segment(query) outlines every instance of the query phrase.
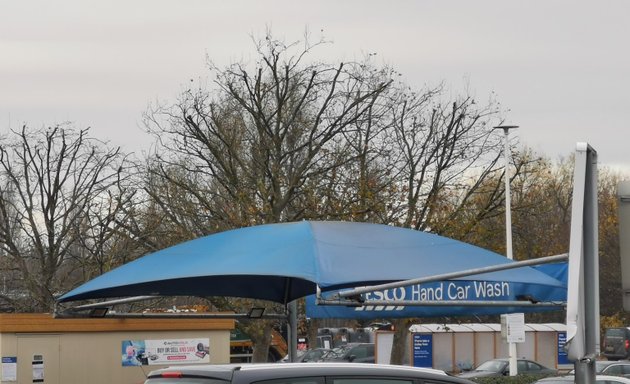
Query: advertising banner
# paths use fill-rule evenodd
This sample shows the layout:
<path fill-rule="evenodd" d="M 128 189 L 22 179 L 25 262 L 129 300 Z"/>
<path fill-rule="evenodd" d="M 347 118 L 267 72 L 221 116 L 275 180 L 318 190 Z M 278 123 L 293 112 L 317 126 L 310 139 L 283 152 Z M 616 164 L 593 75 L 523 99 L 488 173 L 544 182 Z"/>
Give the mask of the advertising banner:
<path fill-rule="evenodd" d="M 209 363 L 209 338 L 201 339 L 175 339 L 153 340 L 122 340 L 122 366 L 128 366 L 167 364 L 167 365 L 178 364 Z"/>

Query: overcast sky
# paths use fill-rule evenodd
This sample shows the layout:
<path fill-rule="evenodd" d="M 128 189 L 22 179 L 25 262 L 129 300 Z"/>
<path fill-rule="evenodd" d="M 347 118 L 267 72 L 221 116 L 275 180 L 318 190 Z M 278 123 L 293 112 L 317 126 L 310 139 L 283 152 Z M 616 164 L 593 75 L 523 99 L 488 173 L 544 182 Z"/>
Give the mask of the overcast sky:
<path fill-rule="evenodd" d="M 152 141 L 142 130 L 141 115 L 151 101 L 174 99 L 187 81 L 207 76 L 206 55 L 220 65 L 252 56 L 251 35 L 261 36 L 269 25 L 275 36 L 298 40 L 306 28 L 335 42 L 321 51 L 322 57 L 346 60 L 361 57 L 365 52 L 376 53 L 378 60 L 401 71 L 409 84 L 419 87 L 445 82 L 456 94 L 466 88 L 482 101 L 494 93 L 507 112 L 505 122 L 522 126 L 514 134 L 520 143 L 554 159 L 573 153 L 576 142 L 586 141 L 598 151 L 600 164 L 630 170 L 630 21 L 630 0 L 568 1 L 551 0 L 531 1 L 492 0 L 326 1 L 143 0 L 125 1 L 47 0 L 0 0 L 0 128 L 3 132 L 21 127 L 23 123 L 37 127 L 71 120 L 78 127 L 92 127 L 92 135 L 138 153 L 149 148 Z"/>

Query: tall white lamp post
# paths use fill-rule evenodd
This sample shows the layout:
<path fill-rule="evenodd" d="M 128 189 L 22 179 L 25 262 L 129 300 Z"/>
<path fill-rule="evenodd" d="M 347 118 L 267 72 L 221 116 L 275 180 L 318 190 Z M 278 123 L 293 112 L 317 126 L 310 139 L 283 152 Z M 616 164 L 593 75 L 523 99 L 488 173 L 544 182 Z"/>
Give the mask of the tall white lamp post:
<path fill-rule="evenodd" d="M 504 148 L 505 170 L 505 188 L 506 220 L 505 226 L 506 230 L 506 256 L 511 260 L 513 259 L 512 246 L 512 236 L 511 213 L 511 199 L 510 180 L 509 167 L 510 163 L 509 148 L 509 130 L 519 128 L 515 125 L 501 125 L 494 128 L 497 129 L 503 129 L 504 133 Z"/>
<path fill-rule="evenodd" d="M 505 193 L 506 215 L 506 220 L 505 224 L 506 232 L 506 256 L 511 260 L 513 259 L 512 246 L 512 236 L 511 213 L 511 201 L 510 178 L 509 167 L 510 163 L 509 154 L 509 130 L 519 128 L 515 125 L 501 125 L 494 128 L 504 130 L 504 148 L 505 168 L 504 172 L 505 182 Z M 510 376 L 515 376 L 517 373 L 517 347 L 515 342 L 508 342 L 509 348 L 509 362 Z"/>

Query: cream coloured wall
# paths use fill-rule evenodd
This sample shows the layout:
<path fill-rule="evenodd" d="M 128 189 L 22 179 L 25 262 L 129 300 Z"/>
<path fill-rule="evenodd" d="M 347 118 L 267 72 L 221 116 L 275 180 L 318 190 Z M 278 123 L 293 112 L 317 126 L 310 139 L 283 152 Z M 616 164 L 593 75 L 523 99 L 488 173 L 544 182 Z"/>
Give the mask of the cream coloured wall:
<path fill-rule="evenodd" d="M 72 323 L 64 323 L 59 327 L 55 321 L 64 321 L 58 319 L 41 321 L 37 325 L 38 332 L 23 332 L 7 331 L 17 327 L 21 329 L 17 320 L 15 325 L 6 325 L 17 319 L 11 318 L 3 324 L 2 319 L 6 320 L 6 315 L 1 315 L 0 320 L 0 354 L 4 357 L 17 357 L 17 381 L 7 381 L 2 378 L 1 384 L 33 384 L 33 356 L 40 355 L 43 360 L 45 384 L 138 384 L 143 383 L 147 373 L 152 370 L 164 367 L 159 365 L 135 366 L 123 366 L 121 349 L 123 340 L 151 340 L 208 338 L 210 343 L 209 356 L 210 364 L 230 363 L 230 331 L 233 327 L 233 321 L 212 324 L 206 320 L 207 327 L 220 329 L 171 329 L 161 330 L 156 328 L 186 328 L 192 326 L 184 320 L 179 320 L 185 324 L 179 327 L 172 319 L 161 326 L 159 321 L 146 322 L 146 328 L 154 328 L 149 330 L 141 330 L 143 321 L 122 322 L 112 325 L 103 320 L 94 319 L 93 328 L 123 328 L 119 330 L 105 330 L 85 331 L 93 324 L 81 325 L 82 331 L 62 330 L 68 327 L 72 328 Z M 63 331 L 51 332 L 41 331 L 46 327 L 50 329 L 60 329 Z"/>
<path fill-rule="evenodd" d="M 44 384 L 72 384 L 87 383 L 94 384 L 127 383 L 131 384 L 142 383 L 149 371 L 163 367 L 158 365 L 138 366 L 131 367 L 122 366 L 121 347 L 123 340 L 147 340 L 205 338 L 210 339 L 210 363 L 229 363 L 229 331 L 163 331 L 139 332 L 129 332 L 74 333 L 58 334 L 2 334 L 0 338 L 2 356 L 17 356 L 18 360 L 17 384 L 33 383 L 33 355 L 42 355 L 44 364 Z M 2 383 L 10 383 L 3 380 Z"/>

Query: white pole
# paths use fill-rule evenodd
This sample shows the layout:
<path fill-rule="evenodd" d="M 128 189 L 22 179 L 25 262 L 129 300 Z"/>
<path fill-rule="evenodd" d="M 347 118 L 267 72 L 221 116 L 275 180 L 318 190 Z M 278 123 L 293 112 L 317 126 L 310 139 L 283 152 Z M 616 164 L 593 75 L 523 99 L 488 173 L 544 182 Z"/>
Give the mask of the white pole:
<path fill-rule="evenodd" d="M 512 244 L 511 205 L 510 175 L 509 170 L 509 130 L 512 129 L 518 128 L 518 126 L 509 126 L 499 126 L 494 129 L 503 129 L 504 133 L 504 149 L 505 169 L 504 168 L 505 185 L 506 223 L 505 221 L 506 235 L 506 256 L 511 260 L 513 259 Z M 517 347 L 515 342 L 509 342 L 509 368 L 510 376 L 516 376 L 518 372 L 517 369 Z"/>
<path fill-rule="evenodd" d="M 505 190 L 506 196 L 505 200 L 506 204 L 506 222 L 505 226 L 506 230 L 506 256 L 511 260 L 513 259 L 512 246 L 512 236 L 511 213 L 511 191 L 510 187 L 509 158 L 509 128 L 504 126 L 504 147 L 505 169 Z"/>

